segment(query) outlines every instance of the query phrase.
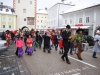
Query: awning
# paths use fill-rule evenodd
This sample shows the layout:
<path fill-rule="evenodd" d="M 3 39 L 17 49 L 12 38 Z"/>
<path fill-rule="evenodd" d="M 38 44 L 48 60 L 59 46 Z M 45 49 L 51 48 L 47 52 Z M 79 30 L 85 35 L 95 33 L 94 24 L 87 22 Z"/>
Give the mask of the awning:
<path fill-rule="evenodd" d="M 71 26 L 71 29 L 79 29 L 77 28 L 87 29 L 93 26 Z"/>

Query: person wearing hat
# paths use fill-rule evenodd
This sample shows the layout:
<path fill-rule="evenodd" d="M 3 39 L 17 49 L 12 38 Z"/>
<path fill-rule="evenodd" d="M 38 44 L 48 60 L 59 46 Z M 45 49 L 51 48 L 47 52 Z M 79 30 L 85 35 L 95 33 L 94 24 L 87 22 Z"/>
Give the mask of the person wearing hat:
<path fill-rule="evenodd" d="M 83 29 L 80 29 L 80 28 L 76 30 L 77 35 L 76 33 L 75 37 L 75 41 L 78 49 L 77 55 L 79 60 L 83 60 L 81 57 L 81 53 L 83 52 L 82 45 L 83 41 L 84 43 L 85 41 L 83 34 Z"/>
<path fill-rule="evenodd" d="M 67 64 L 71 64 L 71 63 L 68 58 L 68 53 L 70 46 L 70 41 L 68 41 L 72 38 L 70 36 L 71 34 L 70 29 L 71 29 L 70 25 L 67 25 L 66 28 L 67 29 L 63 31 L 62 34 L 63 41 L 64 53 L 61 58 L 62 58 L 63 61 L 65 61 L 64 57 L 65 59 L 66 57 L 66 62 Z"/>
<path fill-rule="evenodd" d="M 100 46 L 98 42 L 99 40 L 100 42 L 100 30 L 97 30 L 96 35 L 94 37 L 95 44 L 93 48 L 93 53 L 92 57 L 94 58 L 98 58 L 96 56 L 96 52 L 100 52 Z"/>

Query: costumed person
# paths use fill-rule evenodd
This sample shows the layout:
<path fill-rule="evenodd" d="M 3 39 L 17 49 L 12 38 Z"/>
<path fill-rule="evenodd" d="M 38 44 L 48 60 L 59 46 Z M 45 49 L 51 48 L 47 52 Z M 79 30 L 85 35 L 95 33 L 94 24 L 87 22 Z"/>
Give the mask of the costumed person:
<path fill-rule="evenodd" d="M 67 64 L 71 64 L 71 63 L 68 58 L 68 54 L 70 46 L 70 41 L 69 40 L 73 37 L 69 36 L 71 35 L 70 29 L 71 29 L 70 25 L 67 25 L 66 28 L 67 29 L 62 32 L 63 43 L 64 49 L 64 53 L 61 58 L 62 58 L 63 61 L 65 61 L 64 57 L 65 59 L 66 57 L 66 62 Z"/>
<path fill-rule="evenodd" d="M 51 37 L 49 33 L 50 32 L 46 32 L 44 36 L 43 35 L 44 43 L 43 51 L 44 53 L 46 48 L 47 49 L 49 54 L 50 52 L 50 37 Z"/>
<path fill-rule="evenodd" d="M 58 44 L 58 36 L 56 32 L 55 31 L 54 38 L 54 43 L 55 49 L 57 52 Z"/>
<path fill-rule="evenodd" d="M 28 53 L 30 56 L 33 52 L 32 46 L 33 42 L 33 38 L 32 40 L 31 35 L 29 35 L 26 41 L 27 47 L 25 53 Z"/>
<path fill-rule="evenodd" d="M 41 49 L 42 42 L 43 38 L 41 33 L 39 33 L 39 48 Z"/>
<path fill-rule="evenodd" d="M 97 58 L 96 55 L 97 52 L 100 52 L 100 41 L 99 43 L 100 39 L 100 30 L 97 30 L 95 37 L 94 35 L 94 40 L 95 44 L 93 48 L 93 58 Z"/>
<path fill-rule="evenodd" d="M 63 42 L 62 37 L 60 37 L 59 42 L 59 47 L 60 49 L 59 54 L 63 54 L 64 53 L 63 48 Z"/>
<path fill-rule="evenodd" d="M 16 37 L 18 38 L 16 41 L 16 46 L 17 50 L 16 50 L 15 54 L 20 57 L 21 56 L 23 55 L 23 48 L 22 48 L 24 44 L 23 41 L 20 36 Z"/>
<path fill-rule="evenodd" d="M 77 34 L 75 36 L 75 41 L 78 49 L 77 56 L 79 60 L 83 60 L 81 56 L 81 54 L 84 50 L 82 48 L 82 43 L 85 43 L 86 42 L 83 35 L 83 29 L 79 29 L 81 28 L 77 29 L 76 33 L 77 31 Z"/>

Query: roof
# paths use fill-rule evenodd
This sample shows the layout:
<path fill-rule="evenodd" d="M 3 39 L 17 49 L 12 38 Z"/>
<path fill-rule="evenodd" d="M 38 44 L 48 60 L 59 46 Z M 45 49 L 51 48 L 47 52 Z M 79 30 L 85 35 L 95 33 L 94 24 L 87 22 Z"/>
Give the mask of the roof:
<path fill-rule="evenodd" d="M 2 12 L 0 9 L 0 14 L 7 14 L 12 15 L 16 15 L 16 14 L 11 12 L 11 9 L 7 9 L 10 11 L 6 12 L 6 9 L 2 9 Z"/>
<path fill-rule="evenodd" d="M 63 14 L 76 11 L 84 9 L 95 6 L 100 4 L 100 0 L 80 0 L 79 2 L 74 5 L 76 6 L 74 6 L 70 9 L 64 12 Z"/>
<path fill-rule="evenodd" d="M 60 2 L 53 5 L 53 6 L 48 9 L 48 10 L 57 5 L 58 4 L 66 5 L 73 6 L 75 5 L 67 3 Z"/>
<path fill-rule="evenodd" d="M 37 14 L 47 14 L 47 11 L 42 9 L 41 9 L 37 11 Z"/>

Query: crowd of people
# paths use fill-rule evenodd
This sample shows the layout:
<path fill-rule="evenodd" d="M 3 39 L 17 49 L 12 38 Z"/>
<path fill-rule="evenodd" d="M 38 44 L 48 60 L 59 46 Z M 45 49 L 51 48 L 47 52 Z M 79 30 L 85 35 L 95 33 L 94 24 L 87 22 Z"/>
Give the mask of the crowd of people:
<path fill-rule="evenodd" d="M 20 57 L 21 56 L 25 53 L 30 54 L 28 55 L 32 55 L 33 51 L 36 51 L 37 46 L 40 50 L 41 49 L 43 45 L 43 52 L 46 52 L 47 49 L 48 53 L 51 53 L 52 48 L 54 48 L 57 52 L 58 48 L 60 48 L 59 53 L 62 54 L 61 58 L 64 62 L 65 60 L 67 64 L 71 64 L 70 60 L 68 58 L 68 53 L 70 49 L 70 55 L 73 55 L 73 51 L 75 47 L 76 48 L 78 49 L 76 54 L 79 60 L 83 60 L 81 54 L 84 50 L 84 48 L 82 48 L 82 43 L 88 43 L 87 40 L 84 39 L 83 31 L 85 30 L 79 28 L 79 29 L 76 30 L 76 32 L 74 40 L 70 42 L 70 41 L 73 37 L 71 36 L 72 32 L 71 34 L 71 29 L 70 25 L 67 25 L 65 29 L 66 30 L 61 31 L 63 30 L 59 31 L 53 30 L 52 31 L 48 30 L 44 32 L 45 31 L 36 31 L 33 29 L 32 29 L 29 31 L 22 31 L 24 30 L 14 31 L 15 32 L 7 30 L 6 32 L 3 32 L 2 38 L 3 40 L 7 40 L 8 44 L 10 44 L 10 41 L 14 41 L 12 43 L 14 42 L 16 46 L 17 50 L 16 50 L 15 54 Z M 100 39 L 100 30 L 97 30 L 96 35 L 94 37 L 94 44 L 95 42 L 93 49 L 93 58 L 97 58 L 96 56 L 96 52 L 100 52 L 100 44 L 99 46 L 98 42 Z M 26 46 L 26 49 L 24 53 L 23 46 Z"/>

